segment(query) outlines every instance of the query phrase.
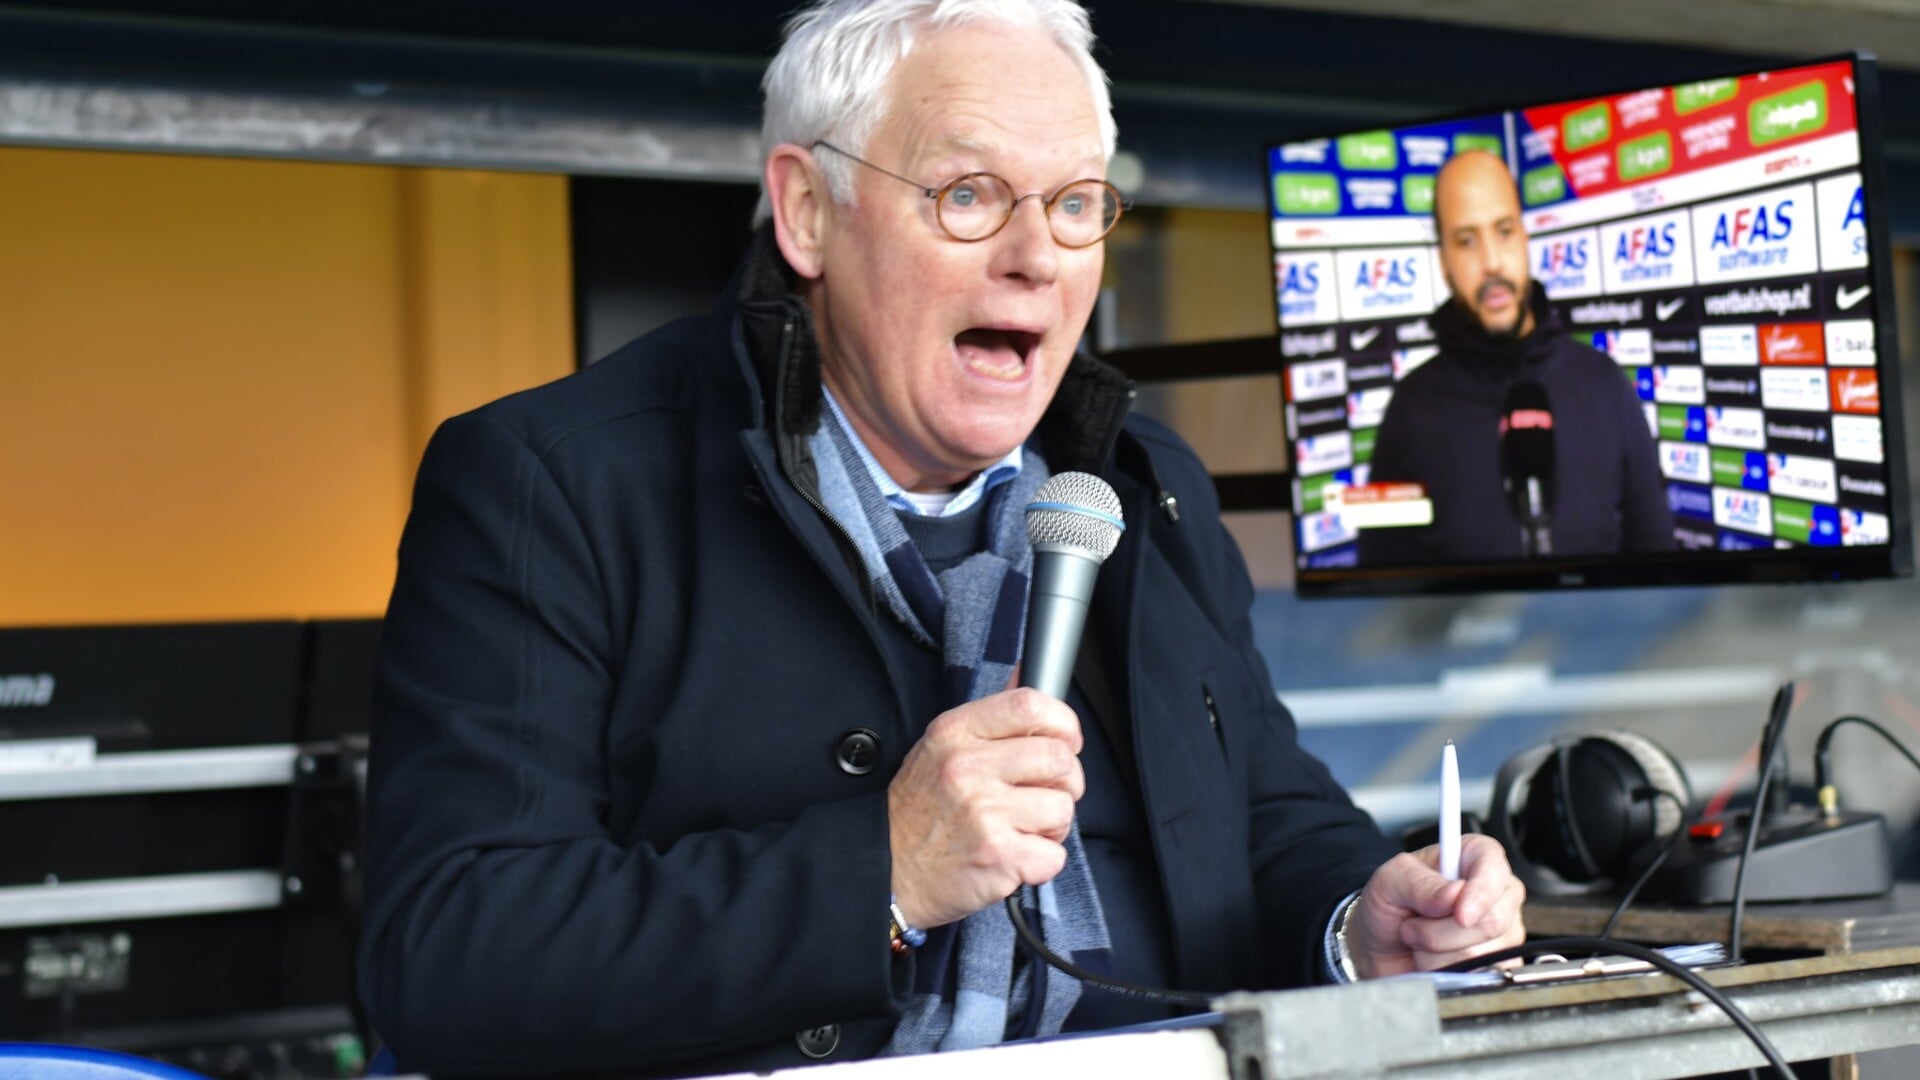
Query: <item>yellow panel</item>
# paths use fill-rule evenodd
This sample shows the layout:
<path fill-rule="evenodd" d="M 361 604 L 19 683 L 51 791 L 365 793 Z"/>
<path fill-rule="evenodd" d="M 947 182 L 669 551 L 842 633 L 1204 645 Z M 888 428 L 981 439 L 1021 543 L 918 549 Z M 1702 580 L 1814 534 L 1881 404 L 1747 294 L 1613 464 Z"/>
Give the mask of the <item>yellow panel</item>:
<path fill-rule="evenodd" d="M 0 519 L 0 625 L 370 615 L 383 610 L 423 426 L 422 384 L 456 388 L 429 398 L 434 408 L 469 403 L 561 374 L 572 366 L 564 178 L 421 174 L 387 168 L 17 149 L 0 151 L 0 464 L 9 491 Z M 463 184 L 494 193 L 446 228 L 480 225 L 483 236 L 455 254 L 421 243 L 417 221 L 439 213 L 439 186 Z M 464 317 L 475 339 L 496 335 L 488 347 L 448 348 L 418 328 Z"/>

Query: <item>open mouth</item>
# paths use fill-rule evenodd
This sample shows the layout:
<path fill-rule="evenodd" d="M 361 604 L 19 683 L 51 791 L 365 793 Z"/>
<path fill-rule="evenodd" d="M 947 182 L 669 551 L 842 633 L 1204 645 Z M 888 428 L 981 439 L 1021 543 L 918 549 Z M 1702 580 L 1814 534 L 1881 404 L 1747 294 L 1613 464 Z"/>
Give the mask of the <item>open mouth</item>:
<path fill-rule="evenodd" d="M 980 374 L 999 379 L 1017 379 L 1025 373 L 1041 338 L 1039 333 L 1025 330 L 997 328 L 971 328 L 955 336 L 955 349 L 969 367 Z"/>

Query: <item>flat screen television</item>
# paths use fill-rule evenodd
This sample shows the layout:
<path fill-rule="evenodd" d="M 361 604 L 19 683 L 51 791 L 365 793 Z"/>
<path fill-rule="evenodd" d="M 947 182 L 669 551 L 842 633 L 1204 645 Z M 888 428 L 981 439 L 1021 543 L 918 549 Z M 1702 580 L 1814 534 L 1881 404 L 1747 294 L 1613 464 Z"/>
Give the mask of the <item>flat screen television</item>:
<path fill-rule="evenodd" d="M 1911 573 L 1910 530 L 1875 65 L 1866 54 L 1273 145 L 1266 157 L 1285 432 L 1292 459 L 1297 590 L 1304 595 L 1877 578 Z"/>

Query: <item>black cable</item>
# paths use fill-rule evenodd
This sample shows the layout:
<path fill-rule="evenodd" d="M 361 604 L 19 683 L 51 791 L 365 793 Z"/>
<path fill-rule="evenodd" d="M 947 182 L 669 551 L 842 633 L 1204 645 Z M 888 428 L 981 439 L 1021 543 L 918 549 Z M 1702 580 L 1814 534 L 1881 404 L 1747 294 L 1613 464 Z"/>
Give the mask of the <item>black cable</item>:
<path fill-rule="evenodd" d="M 1141 986 L 1098 975 L 1055 954 L 1027 923 L 1019 901 L 1023 890 L 1017 890 L 1005 900 L 1007 912 L 1018 937 L 1031 950 L 1049 965 L 1086 985 L 1125 997 L 1169 1004 L 1207 1008 L 1218 995 Z"/>
<path fill-rule="evenodd" d="M 1464 972 L 1513 959 L 1522 959 L 1541 954 L 1574 951 L 1606 952 L 1642 960 L 1679 979 L 1713 1003 L 1745 1034 L 1783 1080 L 1798 1080 L 1779 1051 L 1745 1012 L 1702 976 L 1657 950 L 1633 943 L 1604 938 L 1567 936 L 1541 939 L 1503 950 L 1474 957 L 1442 969 L 1448 972 Z"/>
<path fill-rule="evenodd" d="M 1612 938 L 1616 928 L 1628 908 L 1653 875 L 1684 842 L 1687 835 L 1686 817 L 1689 809 L 1672 791 L 1649 789 L 1649 795 L 1656 797 L 1663 797 L 1671 801 L 1679 811 L 1679 822 L 1666 845 L 1662 847 L 1623 896 L 1599 934 L 1600 938 Z"/>
<path fill-rule="evenodd" d="M 1746 875 L 1752 853 L 1755 849 L 1779 746 L 1783 740 L 1785 724 L 1791 707 L 1795 684 L 1790 680 L 1781 685 L 1773 700 L 1761 743 L 1762 758 L 1754 800 L 1735 877 L 1728 945 L 1729 959 L 1738 963 L 1742 958 L 1742 928 L 1744 912 Z"/>
<path fill-rule="evenodd" d="M 1878 733 L 1916 768 L 1920 770 L 1920 760 L 1895 736 L 1880 724 L 1859 715 L 1846 715 L 1833 720 L 1822 729 L 1816 742 L 1815 757 L 1816 789 L 1821 793 L 1822 809 L 1830 812 L 1835 808 L 1826 805 L 1828 798 L 1827 789 L 1832 786 L 1831 759 L 1831 742 L 1837 728 L 1848 723 L 1855 723 L 1869 728 Z"/>

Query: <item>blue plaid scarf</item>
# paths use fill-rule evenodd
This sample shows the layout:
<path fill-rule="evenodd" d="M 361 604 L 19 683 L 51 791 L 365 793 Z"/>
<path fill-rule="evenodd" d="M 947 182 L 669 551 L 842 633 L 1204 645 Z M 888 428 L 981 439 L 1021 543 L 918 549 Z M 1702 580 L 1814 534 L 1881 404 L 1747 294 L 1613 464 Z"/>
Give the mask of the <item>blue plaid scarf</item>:
<path fill-rule="evenodd" d="M 1032 555 L 1024 523 L 1024 509 L 1050 474 L 1032 445 L 1024 449 L 1022 471 L 985 494 L 989 546 L 936 576 L 932 573 L 865 465 L 848 429 L 827 409 L 810 441 L 823 503 L 854 540 L 873 586 L 892 614 L 918 641 L 943 652 L 949 701 L 957 705 L 1005 690 L 1020 656 Z M 929 930 L 927 942 L 915 951 L 914 993 L 884 1054 L 907 1054 L 973 1048 L 1017 1038 L 1058 1033 L 1081 994 L 1080 984 L 1035 960 L 1016 965 L 1016 937 L 1004 907 L 996 903 L 956 923 Z M 1098 971 L 1110 966 L 1107 928 L 1076 823 L 1066 839 L 1066 866 L 1053 881 L 1024 892 L 1030 925 L 1037 914 L 1042 936 L 1054 951 Z"/>

